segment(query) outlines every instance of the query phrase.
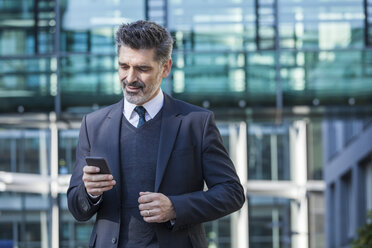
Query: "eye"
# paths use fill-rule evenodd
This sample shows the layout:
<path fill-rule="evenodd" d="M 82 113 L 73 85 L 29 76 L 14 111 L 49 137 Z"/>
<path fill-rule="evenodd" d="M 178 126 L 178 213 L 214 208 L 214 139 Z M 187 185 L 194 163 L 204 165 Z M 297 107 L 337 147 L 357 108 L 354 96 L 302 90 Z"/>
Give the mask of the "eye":
<path fill-rule="evenodd" d="M 119 61 L 119 65 L 120 69 L 126 70 L 130 68 L 129 67 L 126 63 L 120 63 Z"/>
<path fill-rule="evenodd" d="M 149 67 L 138 67 L 138 70 L 141 72 L 147 72 L 151 70 L 151 68 Z"/>

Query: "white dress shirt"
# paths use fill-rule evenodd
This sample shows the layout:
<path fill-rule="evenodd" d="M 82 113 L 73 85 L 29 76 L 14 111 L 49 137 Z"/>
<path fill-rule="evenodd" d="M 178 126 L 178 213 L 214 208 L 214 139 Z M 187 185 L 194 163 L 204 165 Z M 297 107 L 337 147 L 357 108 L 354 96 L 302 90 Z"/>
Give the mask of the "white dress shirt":
<path fill-rule="evenodd" d="M 147 102 L 142 105 L 146 110 L 145 117 L 146 121 L 148 121 L 154 118 L 159 112 L 162 109 L 164 101 L 164 96 L 162 90 L 160 89 L 158 93 L 154 98 Z M 133 126 L 137 127 L 139 120 L 139 116 L 135 110 L 134 112 L 134 109 L 137 105 L 131 103 L 127 101 L 125 97 L 124 98 L 124 106 L 123 113 L 125 117 Z"/>

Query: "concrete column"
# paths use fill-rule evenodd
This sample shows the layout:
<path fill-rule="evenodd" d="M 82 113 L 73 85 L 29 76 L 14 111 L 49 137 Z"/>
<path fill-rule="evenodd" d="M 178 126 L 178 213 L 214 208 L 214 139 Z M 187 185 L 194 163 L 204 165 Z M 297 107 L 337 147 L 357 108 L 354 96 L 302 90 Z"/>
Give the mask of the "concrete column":
<path fill-rule="evenodd" d="M 48 221 L 46 212 L 45 211 L 41 211 L 40 214 L 41 232 L 41 248 L 48 248 L 48 233 L 47 226 L 48 228 L 47 221 Z"/>
<path fill-rule="evenodd" d="M 278 165 L 278 151 L 277 136 L 276 134 L 272 134 L 270 135 L 270 139 L 271 163 L 271 180 L 275 181 L 279 180 Z"/>
<path fill-rule="evenodd" d="M 247 127 L 245 122 L 240 122 L 236 128 L 236 124 L 231 125 L 229 129 L 230 145 L 230 156 L 233 161 L 238 175 L 240 179 L 243 186 L 245 187 L 248 179 L 247 170 Z M 247 200 L 241 210 L 232 214 L 231 219 L 231 223 L 232 245 L 233 248 L 248 248 L 249 242 L 248 217 L 248 206 Z"/>
<path fill-rule="evenodd" d="M 59 212 L 58 193 L 59 189 L 58 180 L 58 129 L 56 121 L 56 113 L 50 113 L 50 121 L 51 143 L 51 159 L 50 164 L 51 182 L 51 186 L 50 190 L 51 194 L 51 218 L 52 216 L 51 223 L 51 248 L 59 248 Z"/>
<path fill-rule="evenodd" d="M 291 179 L 298 187 L 297 197 L 291 204 L 291 230 L 295 233 L 292 236 L 292 247 L 308 248 L 308 202 L 306 194 L 307 172 L 307 161 L 306 128 L 306 122 L 302 120 L 294 122 L 289 131 L 290 139 L 290 155 L 291 175 Z"/>
<path fill-rule="evenodd" d="M 280 248 L 280 229 L 279 225 L 275 224 L 272 229 L 272 238 L 273 242 L 272 247 L 275 248 Z M 279 220 L 280 214 L 278 209 L 272 209 L 272 222 L 275 223 L 279 223 Z"/>

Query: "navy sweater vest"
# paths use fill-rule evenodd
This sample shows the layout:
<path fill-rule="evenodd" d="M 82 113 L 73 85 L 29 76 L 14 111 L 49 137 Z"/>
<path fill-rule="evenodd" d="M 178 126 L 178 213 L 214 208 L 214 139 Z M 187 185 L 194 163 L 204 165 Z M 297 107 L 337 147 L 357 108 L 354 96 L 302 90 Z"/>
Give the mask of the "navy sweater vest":
<path fill-rule="evenodd" d="M 122 195 L 121 210 L 121 222 L 119 243 L 119 247 L 124 248 L 155 248 L 159 247 L 155 231 L 155 225 L 145 222 L 140 214 L 138 205 L 139 192 L 154 191 L 156 168 L 158 153 L 162 110 L 152 119 L 139 128 L 133 127 L 123 115 L 122 122 L 120 142 L 121 156 L 121 189 Z"/>

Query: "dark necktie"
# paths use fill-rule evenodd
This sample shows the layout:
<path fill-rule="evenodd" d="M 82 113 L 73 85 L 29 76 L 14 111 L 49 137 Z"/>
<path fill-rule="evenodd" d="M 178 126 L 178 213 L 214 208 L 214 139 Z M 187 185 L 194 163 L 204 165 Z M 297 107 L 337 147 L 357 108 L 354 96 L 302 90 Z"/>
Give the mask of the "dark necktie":
<path fill-rule="evenodd" d="M 134 110 L 135 111 L 136 111 L 139 116 L 139 121 L 137 127 L 138 128 L 142 126 L 146 121 L 145 117 L 146 109 L 142 106 L 136 106 Z"/>

